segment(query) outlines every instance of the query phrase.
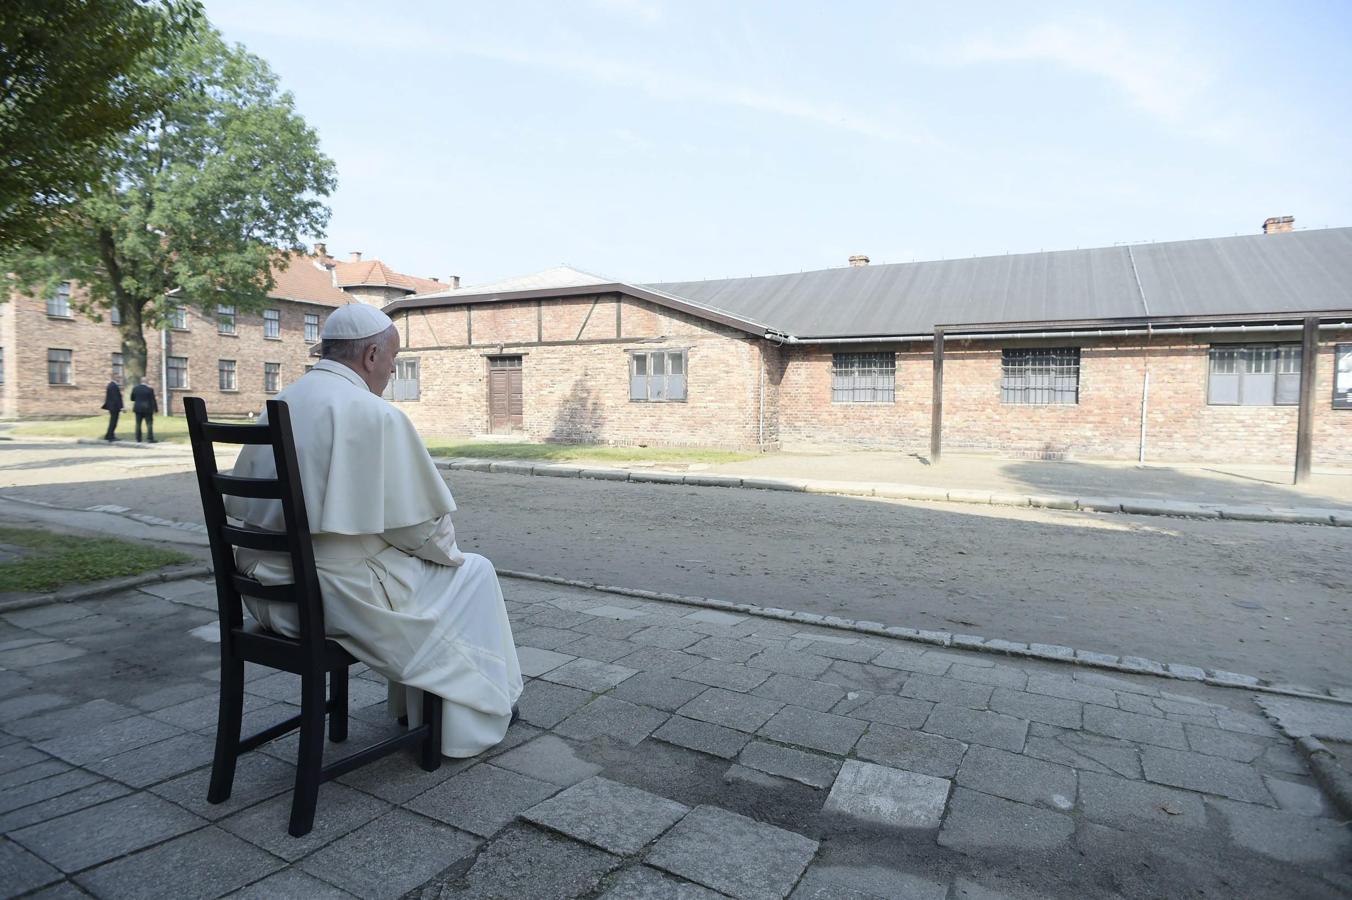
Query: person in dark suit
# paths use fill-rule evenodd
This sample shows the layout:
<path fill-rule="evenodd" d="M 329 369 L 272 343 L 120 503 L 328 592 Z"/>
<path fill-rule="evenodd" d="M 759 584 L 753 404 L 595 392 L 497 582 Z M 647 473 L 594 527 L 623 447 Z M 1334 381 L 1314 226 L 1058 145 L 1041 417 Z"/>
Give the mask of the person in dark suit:
<path fill-rule="evenodd" d="M 118 440 L 115 433 L 120 412 L 123 408 L 123 403 L 120 386 L 114 381 L 110 381 L 106 388 L 105 401 L 101 408 L 109 412 L 109 422 L 105 438 L 109 442 Z"/>
<path fill-rule="evenodd" d="M 130 393 L 130 398 L 136 422 L 136 442 L 142 442 L 142 425 L 144 421 L 147 430 L 148 442 L 157 442 L 153 435 L 153 421 L 154 415 L 157 411 L 157 403 L 155 393 L 150 386 L 142 382 L 140 378 L 136 378 Z"/>

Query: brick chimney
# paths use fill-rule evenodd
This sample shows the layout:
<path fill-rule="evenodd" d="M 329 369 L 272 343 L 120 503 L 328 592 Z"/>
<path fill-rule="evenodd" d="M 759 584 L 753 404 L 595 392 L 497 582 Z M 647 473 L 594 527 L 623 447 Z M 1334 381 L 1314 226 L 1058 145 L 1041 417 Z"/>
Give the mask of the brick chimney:
<path fill-rule="evenodd" d="M 859 254 L 850 256 L 848 261 L 851 267 L 863 267 L 868 265 L 871 259 L 866 255 Z"/>
<path fill-rule="evenodd" d="M 1293 231 L 1294 216 L 1286 215 L 1288 216 L 1271 217 L 1265 220 L 1262 227 L 1264 234 L 1283 233 Z"/>
<path fill-rule="evenodd" d="M 314 255 L 322 259 L 327 257 L 327 248 L 325 243 L 321 242 L 314 243 Z"/>
<path fill-rule="evenodd" d="M 456 290 L 460 288 L 460 275 L 450 275 L 448 277 L 449 289 Z"/>
<path fill-rule="evenodd" d="M 350 251 L 349 256 L 349 263 L 356 263 L 361 262 L 362 258 L 362 251 Z"/>

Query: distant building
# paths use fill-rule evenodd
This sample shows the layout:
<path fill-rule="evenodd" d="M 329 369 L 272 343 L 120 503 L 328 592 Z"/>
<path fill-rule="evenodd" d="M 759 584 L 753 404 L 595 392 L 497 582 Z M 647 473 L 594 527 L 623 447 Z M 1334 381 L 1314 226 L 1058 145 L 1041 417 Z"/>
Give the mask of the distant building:
<path fill-rule="evenodd" d="M 274 268 L 270 306 L 246 314 L 224 304 L 211 313 L 186 303 L 178 308 L 166 330 L 145 329 L 148 352 L 146 380 L 156 389 L 162 411 L 181 409 L 173 401 L 188 394 L 203 396 L 212 415 L 239 415 L 261 411 L 266 400 L 303 373 L 314 361 L 308 356 L 329 310 L 354 301 L 381 306 L 412 294 L 445 288 L 446 283 L 397 273 L 379 260 L 363 261 L 359 252 L 340 262 L 327 254 L 324 244 L 317 244 L 313 255 L 296 256 Z M 109 379 L 124 383 L 120 333 L 105 309 L 101 323 L 74 312 L 82 288 L 67 281 L 46 298 L 14 293 L 0 307 L 0 417 L 79 416 L 97 414 Z"/>
<path fill-rule="evenodd" d="M 1292 231 L 1290 216 L 1266 221 L 1261 235 L 920 263 L 873 265 L 861 254 L 843 268 L 786 275 L 644 285 L 619 282 L 564 267 L 517 279 L 403 297 L 385 307 L 401 330 L 404 345 L 392 397 L 428 435 L 518 434 L 533 440 L 748 448 L 854 447 L 926 452 L 931 440 L 935 331 L 944 328 L 942 443 L 947 448 L 1030 456 L 1288 463 L 1293 459 L 1301 368 L 1301 322 L 1309 315 L 1320 319 L 1312 428 L 1315 464 L 1352 464 L 1352 383 L 1333 383 L 1337 368 L 1352 382 L 1352 228 Z"/>

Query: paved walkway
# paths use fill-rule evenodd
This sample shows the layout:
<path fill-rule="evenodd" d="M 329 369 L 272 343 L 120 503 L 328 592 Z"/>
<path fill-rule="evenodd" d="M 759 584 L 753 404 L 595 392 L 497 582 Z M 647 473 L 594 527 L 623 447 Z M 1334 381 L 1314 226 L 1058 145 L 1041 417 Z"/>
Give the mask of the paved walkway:
<path fill-rule="evenodd" d="M 687 606 L 506 579 L 504 585 L 528 682 L 518 723 L 500 748 L 427 774 L 399 755 L 323 786 L 315 831 L 300 840 L 285 835 L 295 738 L 277 740 L 241 762 L 232 799 L 217 807 L 204 802 L 215 711 L 214 591 L 203 580 L 158 584 L 105 598 L 6 613 L 0 632 L 0 892 L 47 897 L 95 896 L 453 898 L 768 898 L 1341 897 L 1352 895 L 1352 842 L 1289 741 L 1276 731 L 1246 692 L 942 649 Z M 249 673 L 247 720 L 255 728 L 294 713 L 295 679 L 259 670 Z M 365 671 L 353 682 L 354 740 L 388 731 L 381 681 Z"/>

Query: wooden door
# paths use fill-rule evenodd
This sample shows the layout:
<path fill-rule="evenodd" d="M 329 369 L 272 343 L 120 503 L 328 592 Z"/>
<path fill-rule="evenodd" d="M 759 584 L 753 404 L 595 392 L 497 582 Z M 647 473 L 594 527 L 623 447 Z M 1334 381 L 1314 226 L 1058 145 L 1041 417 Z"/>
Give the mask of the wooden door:
<path fill-rule="evenodd" d="M 500 434 L 523 430 L 522 356 L 517 356 L 489 357 L 489 391 L 490 433 Z"/>

